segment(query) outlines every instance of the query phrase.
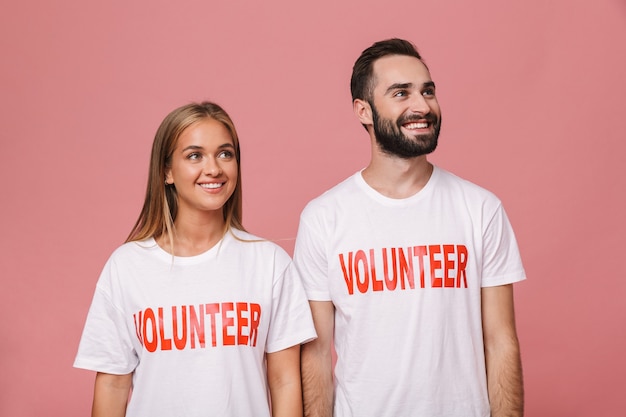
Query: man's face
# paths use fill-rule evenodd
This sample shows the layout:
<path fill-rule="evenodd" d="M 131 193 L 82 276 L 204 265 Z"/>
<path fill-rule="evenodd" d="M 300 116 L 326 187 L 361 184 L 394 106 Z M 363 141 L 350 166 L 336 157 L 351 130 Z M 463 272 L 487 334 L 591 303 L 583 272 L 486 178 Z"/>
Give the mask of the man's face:
<path fill-rule="evenodd" d="M 378 146 L 385 153 L 406 159 L 428 154 L 434 151 L 437 145 L 441 124 L 441 113 L 435 94 L 435 86 L 425 65 L 416 58 L 407 56 L 394 55 L 381 58 L 374 63 L 375 87 L 373 91 L 372 98 L 369 102 L 372 112 L 373 128 Z"/>

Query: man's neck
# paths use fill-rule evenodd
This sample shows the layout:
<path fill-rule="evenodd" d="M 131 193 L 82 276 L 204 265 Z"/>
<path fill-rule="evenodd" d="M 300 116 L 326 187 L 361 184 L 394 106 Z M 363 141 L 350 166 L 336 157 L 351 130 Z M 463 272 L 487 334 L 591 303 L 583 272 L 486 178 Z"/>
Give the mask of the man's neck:
<path fill-rule="evenodd" d="M 428 183 L 433 171 L 433 166 L 427 159 L 425 155 L 409 159 L 405 159 L 381 153 L 374 153 L 369 165 L 363 170 L 362 176 L 366 183 L 381 194 L 390 198 L 400 199 L 407 198 L 419 192 Z"/>

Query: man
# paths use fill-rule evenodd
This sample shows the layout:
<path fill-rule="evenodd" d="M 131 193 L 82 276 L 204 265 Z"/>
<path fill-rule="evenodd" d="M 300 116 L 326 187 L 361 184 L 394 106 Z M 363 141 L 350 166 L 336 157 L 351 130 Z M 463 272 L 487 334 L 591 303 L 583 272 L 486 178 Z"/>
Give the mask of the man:
<path fill-rule="evenodd" d="M 523 384 L 518 341 L 515 326 L 512 283 L 526 279 L 513 232 L 499 200 L 491 193 L 431 164 L 426 158 L 436 147 L 441 124 L 441 114 L 430 72 L 412 43 L 397 38 L 379 42 L 364 51 L 354 65 L 351 83 L 354 112 L 371 138 L 371 159 L 368 166 L 308 204 L 302 215 L 293 259 L 302 276 L 313 313 L 318 339 L 302 347 L 302 374 L 306 416 L 367 417 L 436 417 L 512 417 L 523 416 Z M 333 338 L 337 357 L 333 379 L 331 345 Z"/>

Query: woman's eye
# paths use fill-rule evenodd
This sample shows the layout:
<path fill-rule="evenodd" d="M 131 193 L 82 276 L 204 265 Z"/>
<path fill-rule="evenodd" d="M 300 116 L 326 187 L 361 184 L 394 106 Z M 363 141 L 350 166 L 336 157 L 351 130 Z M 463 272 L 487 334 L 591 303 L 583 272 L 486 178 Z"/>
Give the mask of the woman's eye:
<path fill-rule="evenodd" d="M 229 159 L 233 157 L 234 156 L 232 152 L 227 150 L 224 150 L 218 154 L 218 157 L 222 159 Z"/>
<path fill-rule="evenodd" d="M 197 153 L 193 152 L 195 153 L 190 153 L 187 157 L 187 159 L 192 160 L 196 160 L 200 159 L 201 155 L 198 153 Z"/>

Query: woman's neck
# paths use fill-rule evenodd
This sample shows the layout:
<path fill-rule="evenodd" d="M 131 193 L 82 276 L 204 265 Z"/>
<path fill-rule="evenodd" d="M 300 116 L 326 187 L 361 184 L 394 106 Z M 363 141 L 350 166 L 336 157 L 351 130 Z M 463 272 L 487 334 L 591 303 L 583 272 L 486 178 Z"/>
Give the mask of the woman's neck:
<path fill-rule="evenodd" d="M 207 251 L 217 244 L 223 237 L 227 229 L 223 216 L 220 212 L 218 217 L 206 218 L 192 218 L 188 216 L 177 216 L 174 226 L 173 242 L 170 242 L 170 237 L 165 234 L 159 236 L 156 240 L 160 247 L 173 255 L 182 257 L 198 255 Z"/>

